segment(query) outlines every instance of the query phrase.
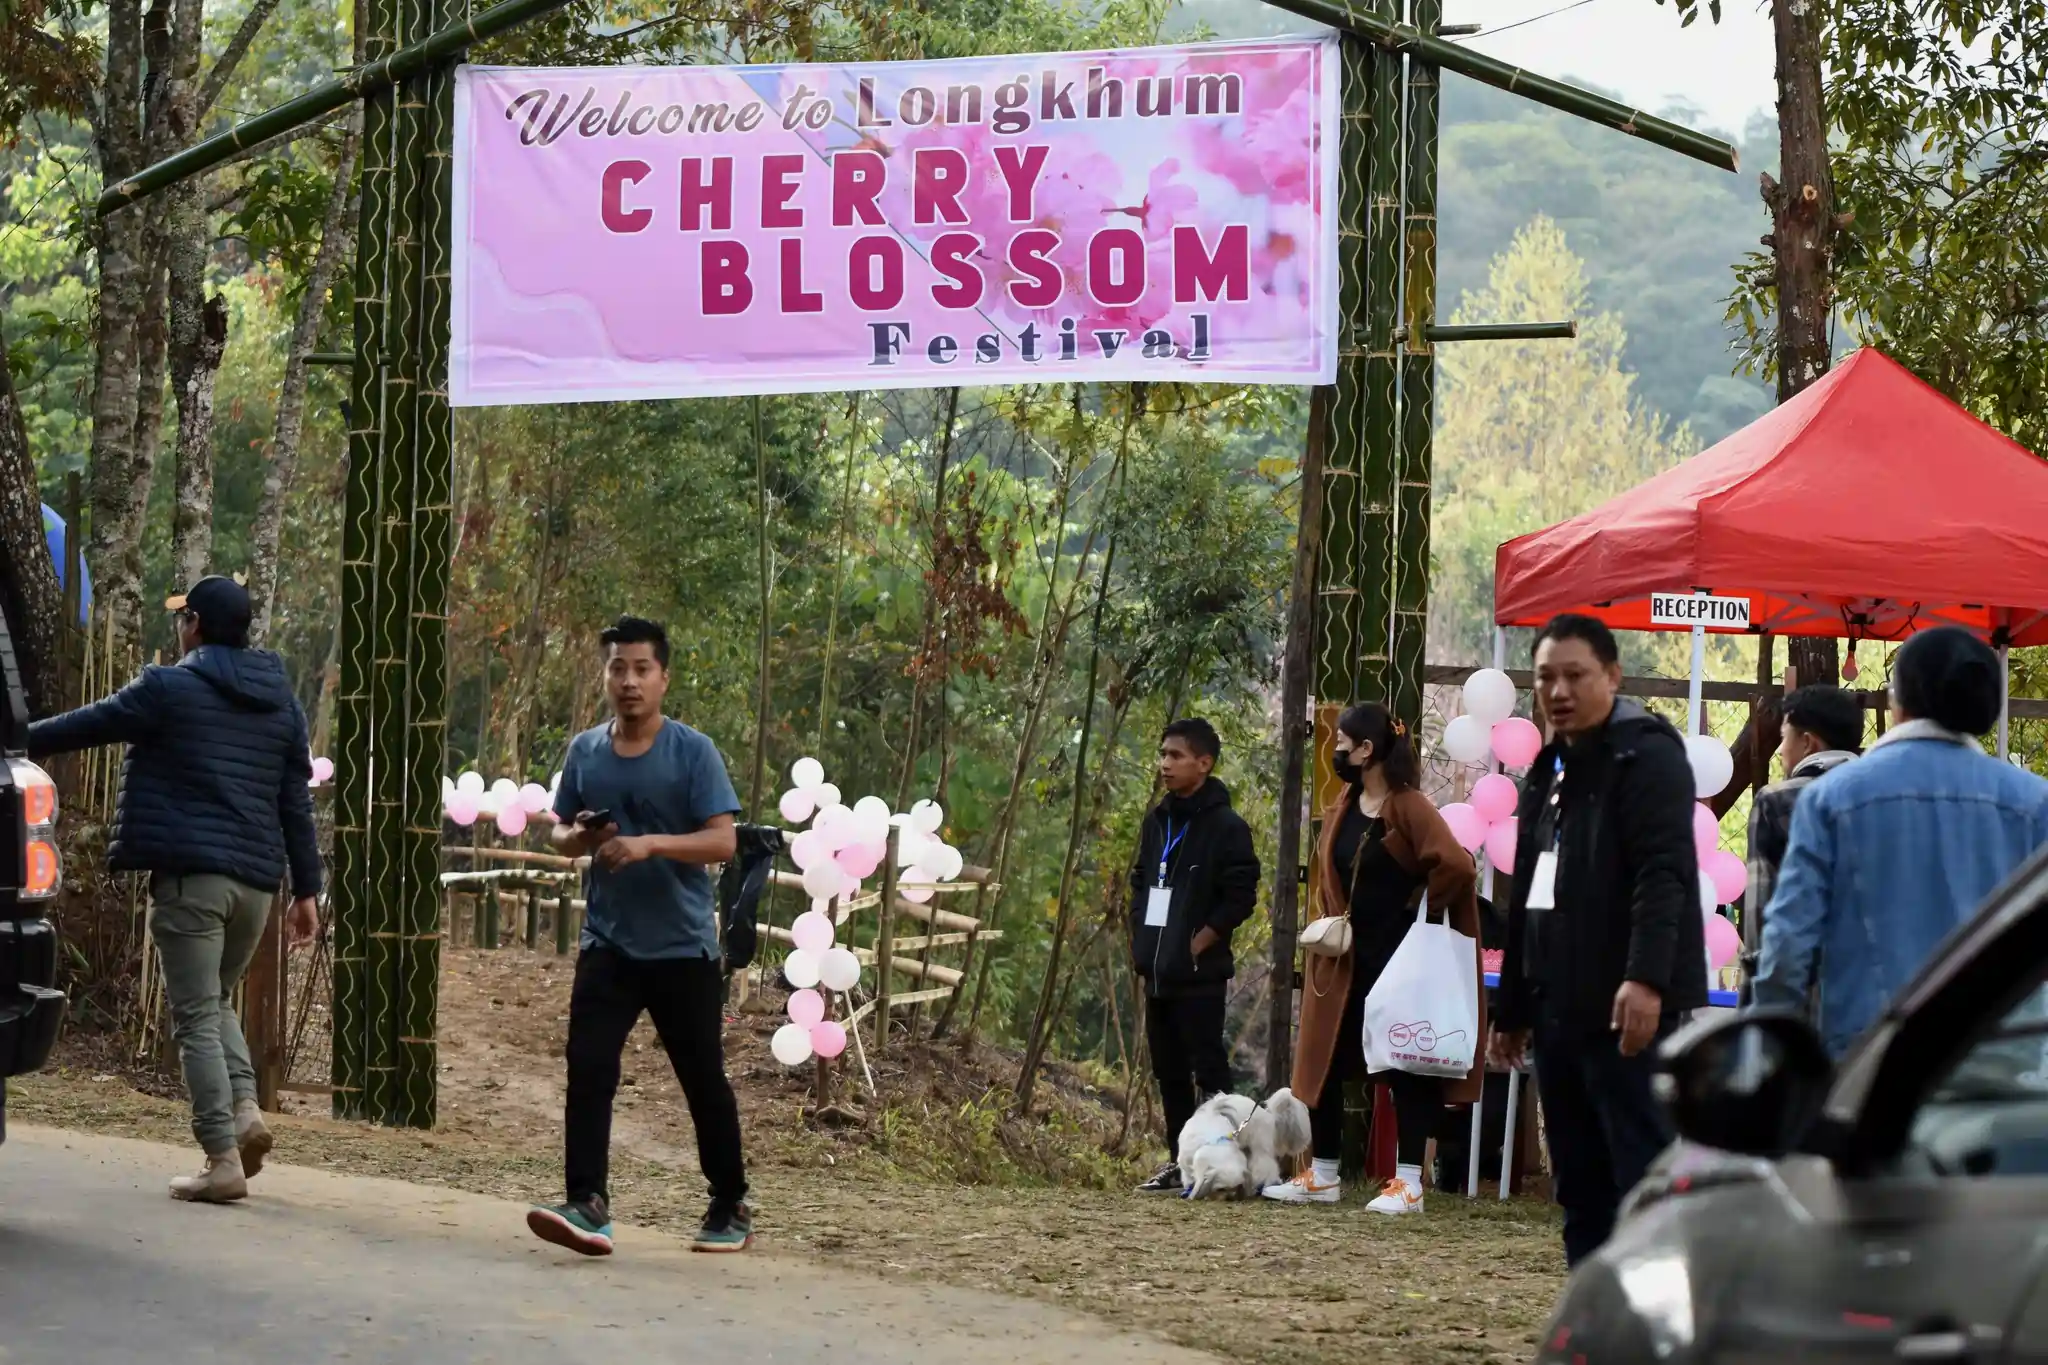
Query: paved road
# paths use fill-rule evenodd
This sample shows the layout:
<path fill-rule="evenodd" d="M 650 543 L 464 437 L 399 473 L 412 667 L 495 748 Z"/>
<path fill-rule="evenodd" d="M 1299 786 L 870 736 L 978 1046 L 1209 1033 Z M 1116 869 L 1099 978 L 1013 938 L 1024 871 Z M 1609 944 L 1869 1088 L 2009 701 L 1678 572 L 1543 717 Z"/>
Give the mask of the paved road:
<path fill-rule="evenodd" d="M 758 1251 L 741 1256 L 692 1256 L 681 1243 L 654 1233 L 623 1229 L 619 1254 L 607 1260 L 582 1259 L 535 1242 L 525 1233 L 520 1206 L 426 1187 L 277 1166 L 266 1169 L 250 1202 L 223 1208 L 178 1205 L 165 1194 L 165 1179 L 191 1165 L 188 1152 L 153 1144 L 12 1125 L 0 1156 L 0 1365 L 181 1365 L 185 1362 L 297 1365 L 301 1362 L 533 1365 L 646 1365 L 674 1361 L 861 1365 L 971 1361 L 979 1365 L 1197 1365 L 1202 1357 L 1024 1300 L 872 1279 Z"/>

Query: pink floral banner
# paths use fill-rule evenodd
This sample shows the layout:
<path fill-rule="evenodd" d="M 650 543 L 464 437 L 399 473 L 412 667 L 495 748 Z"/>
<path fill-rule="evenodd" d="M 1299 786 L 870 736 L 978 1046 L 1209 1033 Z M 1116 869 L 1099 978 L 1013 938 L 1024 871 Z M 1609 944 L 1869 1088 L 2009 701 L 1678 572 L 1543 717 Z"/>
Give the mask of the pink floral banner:
<path fill-rule="evenodd" d="M 1285 40 L 1088 53 L 849 65 L 560 69 L 463 67 L 457 79 L 451 401 L 468 406 L 952 385 L 1119 380 L 1316 383 L 1335 379 L 1337 50 L 1324 40 Z"/>

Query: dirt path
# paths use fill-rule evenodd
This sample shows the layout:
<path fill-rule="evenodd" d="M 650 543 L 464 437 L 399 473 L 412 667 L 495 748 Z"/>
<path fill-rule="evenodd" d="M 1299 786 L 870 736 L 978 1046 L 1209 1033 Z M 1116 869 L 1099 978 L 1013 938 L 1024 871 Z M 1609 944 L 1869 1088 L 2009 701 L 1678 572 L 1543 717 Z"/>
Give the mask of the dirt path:
<path fill-rule="evenodd" d="M 753 1172 L 764 1249 L 879 1275 L 895 1286 L 933 1282 L 1033 1298 L 1238 1361 L 1294 1365 L 1439 1365 L 1526 1360 L 1562 1281 L 1555 1217 L 1546 1205 L 1435 1196 L 1421 1219 L 1385 1220 L 1352 1205 L 1298 1209 L 1141 1199 L 1117 1191 L 943 1185 L 886 1176 L 878 1163 L 844 1162 L 827 1146 L 812 1165 L 793 1164 L 800 1145 Z M 559 1197 L 555 1124 L 511 1135 L 478 1123 L 427 1134 L 287 1116 L 279 1120 L 280 1160 L 352 1174 L 386 1177 L 513 1200 Z M 9 1115 L 17 1121 L 180 1143 L 188 1141 L 183 1106 L 137 1093 L 112 1076 L 57 1072 L 16 1081 Z M 615 1164 L 615 1203 L 624 1222 L 671 1234 L 687 1233 L 703 1209 L 702 1183 L 691 1161 L 680 1168 L 629 1155 Z M 0 1192 L 8 1188 L 11 1147 L 0 1149 Z"/>
<path fill-rule="evenodd" d="M 623 1229 L 619 1256 L 589 1261 L 527 1238 L 519 1205 L 457 1192 L 282 1166 L 264 1172 L 250 1201 L 226 1208 L 174 1204 L 162 1191 L 163 1172 L 190 1164 L 186 1151 L 164 1145 L 46 1129 L 16 1128 L 0 1157 L 0 1277 L 9 1307 L 0 1358 L 29 1365 L 291 1360 L 417 1365 L 605 1365 L 622 1360 L 771 1359 L 801 1365 L 876 1365 L 897 1361 L 978 1363 L 993 1358 L 1025 1365 L 1156 1365 L 1216 1361 L 1040 1303 L 966 1290 L 870 1277 L 767 1251 L 743 1256 L 693 1256 L 679 1239 L 646 1229 Z"/>

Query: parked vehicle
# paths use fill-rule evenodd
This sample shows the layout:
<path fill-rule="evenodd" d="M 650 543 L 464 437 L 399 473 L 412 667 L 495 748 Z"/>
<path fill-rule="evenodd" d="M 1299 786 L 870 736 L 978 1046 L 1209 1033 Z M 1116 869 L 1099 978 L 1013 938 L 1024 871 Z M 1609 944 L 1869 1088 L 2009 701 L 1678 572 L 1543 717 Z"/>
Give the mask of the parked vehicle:
<path fill-rule="evenodd" d="M 1836 1070 L 1808 1024 L 1788 1014 L 1727 1015 L 1695 1023 L 1667 1043 L 1659 1085 L 1681 1136 L 1632 1195 L 1612 1241 L 1574 1274 L 1539 1350 L 1538 1361 L 1839 1365 L 1883 1361 L 2008 1363 L 2048 1361 L 2048 885 L 2048 852 L 2036 858 L 1948 941 Z"/>
<path fill-rule="evenodd" d="M 6 612 L 0 609 L 0 761 L 0 856 L 0 1142 L 5 1140 L 6 1078 L 40 1069 L 53 1049 L 67 998 L 55 988 L 57 969 L 56 934 L 43 913 L 62 880 L 56 835 L 57 790 L 49 775 L 24 757 L 29 714 Z"/>

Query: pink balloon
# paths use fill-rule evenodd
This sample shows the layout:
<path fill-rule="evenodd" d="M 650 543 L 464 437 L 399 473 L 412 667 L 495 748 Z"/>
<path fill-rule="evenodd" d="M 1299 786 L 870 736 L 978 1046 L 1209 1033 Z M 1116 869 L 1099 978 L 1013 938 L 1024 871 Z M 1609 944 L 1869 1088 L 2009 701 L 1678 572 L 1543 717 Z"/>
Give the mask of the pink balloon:
<path fill-rule="evenodd" d="M 845 1027 L 837 1021 L 824 1020 L 811 1026 L 810 1035 L 813 1052 L 821 1058 L 829 1059 L 839 1056 L 845 1049 L 848 1041 Z"/>
<path fill-rule="evenodd" d="M 496 818 L 497 827 L 507 837 L 517 837 L 525 831 L 529 818 L 525 809 L 517 805 L 511 805 L 500 811 Z"/>
<path fill-rule="evenodd" d="M 472 827 L 479 817 L 478 805 L 474 797 L 467 793 L 459 793 L 446 799 L 445 808 L 448 819 L 459 827 Z"/>
<path fill-rule="evenodd" d="M 854 844 L 836 852 L 835 860 L 842 871 L 855 879 L 863 879 L 873 874 L 880 860 L 873 855 L 872 846 Z"/>
<path fill-rule="evenodd" d="M 1469 799 L 1471 805 L 1489 825 L 1506 819 L 1514 815 L 1519 803 L 1519 788 L 1512 778 L 1497 773 L 1484 776 L 1476 783 Z"/>
<path fill-rule="evenodd" d="M 1509 873 L 1513 872 L 1518 844 L 1518 824 L 1513 818 L 1495 822 L 1487 831 L 1484 846 L 1489 864 L 1499 872 Z"/>
<path fill-rule="evenodd" d="M 1451 803 L 1442 807 L 1440 813 L 1453 836 L 1460 845 L 1468 850 L 1476 850 L 1485 838 L 1486 823 L 1472 806 L 1464 803 Z"/>
<path fill-rule="evenodd" d="M 335 776 L 335 765 L 331 759 L 324 757 L 317 757 L 312 760 L 311 767 L 312 781 L 317 784 L 327 782 Z"/>
<path fill-rule="evenodd" d="M 1717 971 L 1733 962 L 1739 954 L 1741 944 L 1739 932 L 1729 919 L 1717 913 L 1710 913 L 1704 916 L 1705 937 L 1711 965 Z"/>
<path fill-rule="evenodd" d="M 790 1021 L 807 1030 L 811 1030 L 824 1018 L 825 1006 L 823 998 L 817 990 L 806 988 L 792 993 L 787 1002 L 787 1011 Z"/>
<path fill-rule="evenodd" d="M 1740 903 L 1747 884 L 1747 869 L 1743 859 L 1731 852 L 1716 849 L 1703 860 L 1702 867 L 1714 884 L 1716 897 L 1721 904 L 1733 905 Z"/>
<path fill-rule="evenodd" d="M 1693 819 L 1696 848 L 1703 868 L 1708 857 L 1717 850 L 1719 842 L 1719 825 L 1711 810 L 1705 803 L 1696 803 Z"/>
<path fill-rule="evenodd" d="M 1506 768 L 1525 768 L 1534 761 L 1542 746 L 1541 733 L 1532 721 L 1518 716 L 1509 718 L 1494 725 L 1491 732 L 1491 742 L 1494 755 Z"/>
<path fill-rule="evenodd" d="M 830 918 L 812 909 L 800 914 L 791 925 L 791 935 L 793 946 L 820 956 L 833 946 L 835 930 Z"/>

